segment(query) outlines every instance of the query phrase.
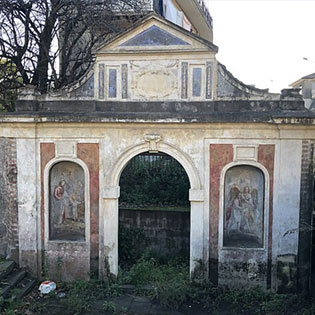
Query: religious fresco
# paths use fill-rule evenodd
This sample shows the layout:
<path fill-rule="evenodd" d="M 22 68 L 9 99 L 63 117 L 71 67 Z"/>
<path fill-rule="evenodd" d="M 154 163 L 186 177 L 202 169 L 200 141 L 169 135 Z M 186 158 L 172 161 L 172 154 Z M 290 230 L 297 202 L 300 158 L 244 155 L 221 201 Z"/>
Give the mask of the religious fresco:
<path fill-rule="evenodd" d="M 60 162 L 53 166 L 50 173 L 49 192 L 49 228 L 50 226 L 49 236 L 50 240 L 85 241 L 85 200 L 84 196 L 85 188 L 84 171 L 78 164 L 71 162 Z"/>
<path fill-rule="evenodd" d="M 224 227 L 223 246 L 231 247 L 254 248 L 258 248 L 263 247 L 264 213 L 264 175 L 259 169 L 251 166 L 236 166 L 228 170 L 225 177 L 224 198 Z"/>

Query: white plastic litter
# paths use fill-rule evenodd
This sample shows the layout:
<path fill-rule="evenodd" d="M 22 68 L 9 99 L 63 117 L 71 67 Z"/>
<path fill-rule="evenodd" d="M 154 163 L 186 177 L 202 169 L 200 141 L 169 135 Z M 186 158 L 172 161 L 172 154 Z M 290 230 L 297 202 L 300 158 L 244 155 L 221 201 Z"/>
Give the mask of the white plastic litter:
<path fill-rule="evenodd" d="M 59 293 L 58 294 L 58 298 L 65 298 L 66 297 L 66 293 L 65 292 L 61 292 Z"/>
<path fill-rule="evenodd" d="M 42 282 L 39 288 L 39 291 L 43 294 L 49 294 L 49 293 L 54 291 L 56 288 L 56 283 L 52 281 L 45 281 L 43 282 Z"/>

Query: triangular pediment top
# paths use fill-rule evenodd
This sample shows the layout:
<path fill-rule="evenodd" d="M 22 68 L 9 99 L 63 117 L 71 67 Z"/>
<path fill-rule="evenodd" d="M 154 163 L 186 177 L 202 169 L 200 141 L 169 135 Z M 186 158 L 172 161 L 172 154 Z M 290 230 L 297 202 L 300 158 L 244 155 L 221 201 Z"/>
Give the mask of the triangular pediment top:
<path fill-rule="evenodd" d="M 190 44 L 178 37 L 177 37 L 155 25 L 153 25 L 139 34 L 128 40 L 119 46 L 124 47 L 139 46 L 137 47 L 146 46 L 176 46 L 184 46 Z"/>
<path fill-rule="evenodd" d="M 101 44 L 101 45 L 93 51 L 95 55 L 106 53 L 110 53 L 117 52 L 121 53 L 133 51 L 139 51 L 174 50 L 186 50 L 190 51 L 195 50 L 211 51 L 215 53 L 218 51 L 218 47 L 212 43 L 180 27 L 153 13 L 142 19 L 125 31 L 119 34 L 110 40 Z"/>

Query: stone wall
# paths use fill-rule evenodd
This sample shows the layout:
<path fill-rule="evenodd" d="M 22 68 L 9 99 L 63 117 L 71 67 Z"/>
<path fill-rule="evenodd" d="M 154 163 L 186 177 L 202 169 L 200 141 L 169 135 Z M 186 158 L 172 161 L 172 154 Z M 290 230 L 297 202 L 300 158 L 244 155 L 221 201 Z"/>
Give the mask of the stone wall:
<path fill-rule="evenodd" d="M 17 261 L 18 261 L 18 222 L 17 199 L 17 180 L 16 157 L 16 143 L 15 139 L 7 138 L 1 138 L 0 141 L 0 214 L 0 255 L 7 256 Z"/>
<path fill-rule="evenodd" d="M 243 125 L 236 123 L 193 123 L 122 123 L 54 122 L 34 123 L 24 117 L 14 117 L 15 123 L 3 122 L 0 129 L 1 141 L 1 207 L 7 204 L 7 192 L 10 188 L 14 197 L 16 169 L 7 170 L 14 156 L 14 141 L 7 137 L 17 137 L 18 174 L 19 236 L 20 264 L 33 270 L 35 275 L 41 269 L 41 253 L 45 249 L 50 267 L 62 255 L 66 273 L 78 271 L 74 277 L 85 275 L 87 280 L 97 266 L 102 279 L 110 272 L 116 274 L 118 270 L 118 208 L 120 193 L 119 181 L 123 169 L 136 154 L 155 150 L 170 155 L 182 164 L 188 175 L 191 187 L 189 196 L 191 207 L 190 217 L 191 227 L 174 216 L 188 214 L 172 213 L 171 221 L 160 219 L 161 237 L 179 236 L 184 225 L 189 232 L 191 272 L 194 272 L 195 262 L 203 262 L 211 278 L 224 286 L 233 283 L 239 287 L 250 284 L 273 290 L 295 288 L 297 281 L 297 261 L 301 267 L 302 249 L 298 253 L 300 207 L 307 195 L 300 196 L 308 172 L 307 161 L 310 156 L 309 145 L 315 134 L 315 125 L 299 126 L 250 123 Z M 86 233 L 84 255 L 78 245 L 68 241 L 60 245 L 49 239 L 47 218 L 48 213 L 48 194 L 47 185 L 51 163 L 60 162 L 65 160 L 74 162 L 79 160 L 86 165 L 86 173 L 91 176 L 84 181 L 90 185 L 90 214 L 85 220 L 90 222 L 91 231 Z M 224 175 L 229 168 L 237 165 L 261 166 L 265 176 L 264 246 L 260 248 L 224 247 L 224 211 L 229 210 L 224 204 Z M 154 212 L 143 212 L 141 219 L 124 217 L 134 226 L 150 225 L 154 219 Z M 8 232 L 14 225 L 7 225 L 1 217 Z M 166 247 L 166 240 L 156 245 Z M 288 270 L 291 278 L 285 278 Z M 172 227 L 168 233 L 166 226 Z M 239 265 L 243 271 L 238 272 Z M 2 242 L 6 241 L 7 233 Z M 10 143 L 11 151 L 7 149 Z"/>
<path fill-rule="evenodd" d="M 298 274 L 298 289 L 305 291 L 309 290 L 310 268 L 311 249 L 312 229 L 312 214 L 313 192 L 313 154 L 314 146 L 313 141 L 309 140 L 304 140 L 302 144 L 302 156 L 301 175 L 300 220 L 299 241 L 298 264 L 299 271 Z"/>
<path fill-rule="evenodd" d="M 148 210 L 133 210 L 119 209 L 119 223 L 126 228 L 135 227 L 143 229 L 145 234 L 148 239 L 148 244 L 147 248 L 150 248 L 162 256 L 172 254 L 172 258 L 178 254 L 183 254 L 189 257 L 190 229 L 190 212 L 178 211 Z"/>

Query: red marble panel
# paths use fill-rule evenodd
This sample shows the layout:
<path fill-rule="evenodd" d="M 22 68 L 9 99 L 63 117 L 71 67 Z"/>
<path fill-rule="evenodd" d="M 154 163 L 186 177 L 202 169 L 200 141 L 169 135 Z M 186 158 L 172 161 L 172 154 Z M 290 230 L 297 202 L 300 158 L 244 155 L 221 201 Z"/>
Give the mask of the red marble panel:
<path fill-rule="evenodd" d="M 99 144 L 95 143 L 81 143 L 77 145 L 77 154 L 78 158 L 85 162 L 89 170 L 90 180 L 90 229 L 91 263 L 91 272 L 95 274 L 98 272 L 98 264 L 99 242 Z"/>
<path fill-rule="evenodd" d="M 268 274 L 267 287 L 270 288 L 271 284 L 271 269 L 272 247 L 272 236 L 273 214 L 273 196 L 274 176 L 274 172 L 275 150 L 275 145 L 260 145 L 258 151 L 258 162 L 264 166 L 267 170 L 269 174 L 269 180 L 270 178 L 269 187 L 269 220 L 268 225 L 269 223 L 268 236 Z"/>
<path fill-rule="evenodd" d="M 233 144 L 211 144 L 210 147 L 210 233 L 209 237 L 210 247 L 210 276 L 213 281 L 217 282 L 218 255 L 218 236 L 219 214 L 220 183 L 221 172 L 225 166 L 233 161 Z"/>
<path fill-rule="evenodd" d="M 45 201 L 44 190 L 44 170 L 48 162 L 54 158 L 55 156 L 55 144 L 53 143 L 41 143 L 40 146 L 41 167 L 41 235 L 42 243 L 44 240 L 45 231 L 44 222 L 44 205 Z"/>

